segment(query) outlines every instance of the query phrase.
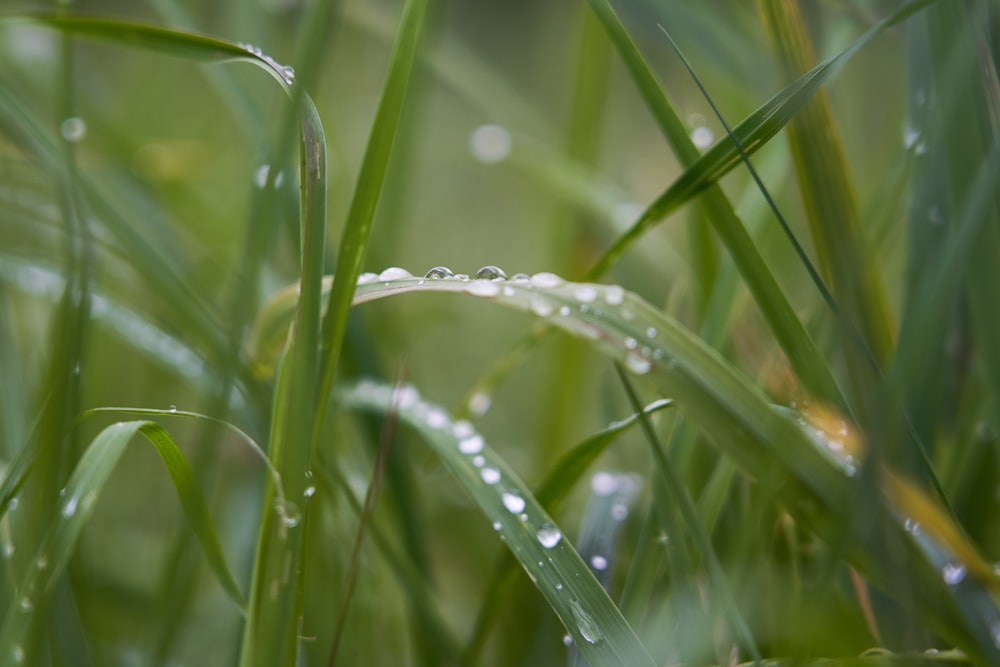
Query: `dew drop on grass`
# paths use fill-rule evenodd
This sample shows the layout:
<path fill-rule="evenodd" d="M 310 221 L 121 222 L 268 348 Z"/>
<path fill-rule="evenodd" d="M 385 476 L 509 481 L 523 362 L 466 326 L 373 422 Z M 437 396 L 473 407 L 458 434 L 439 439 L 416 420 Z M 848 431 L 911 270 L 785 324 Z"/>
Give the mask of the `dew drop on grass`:
<path fill-rule="evenodd" d="M 480 476 L 485 483 L 489 485 L 493 485 L 499 482 L 501 478 L 501 474 L 497 469 L 490 467 L 485 467 L 480 472 Z"/>
<path fill-rule="evenodd" d="M 500 267 L 493 265 L 487 265 L 479 269 L 475 274 L 475 278 L 479 280 L 507 280 L 507 275 Z"/>
<path fill-rule="evenodd" d="M 410 385 L 404 385 L 395 390 L 395 394 L 392 400 L 398 405 L 400 409 L 408 409 L 414 407 L 420 400 L 420 396 L 417 389 Z"/>
<path fill-rule="evenodd" d="M 545 523 L 536 531 L 536 536 L 540 544 L 545 548 L 550 549 L 556 546 L 562 540 L 562 535 L 559 529 L 551 523 Z"/>
<path fill-rule="evenodd" d="M 591 480 L 591 489 L 597 496 L 607 496 L 613 494 L 618 490 L 619 486 L 618 480 L 615 475 L 603 471 L 594 474 Z"/>
<path fill-rule="evenodd" d="M 572 638 L 569 634 L 565 634 L 562 639 L 564 646 L 569 647 L 573 645 L 573 641 Z"/>
<path fill-rule="evenodd" d="M 428 279 L 442 279 L 454 277 L 454 273 L 448 267 L 442 266 L 436 266 L 427 271 L 424 277 Z"/>
<path fill-rule="evenodd" d="M 648 327 L 646 331 L 646 334 L 648 338 L 655 338 L 657 334 L 657 332 L 656 328 L 652 327 Z"/>
<path fill-rule="evenodd" d="M 77 143 L 81 141 L 85 138 L 87 131 L 87 127 L 85 122 L 82 118 L 76 117 L 68 117 L 61 122 L 60 127 L 60 133 L 64 140 L 70 143 Z"/>
<path fill-rule="evenodd" d="M 3 554 L 4 558 L 9 559 L 13 556 L 16 551 L 16 548 L 14 544 L 8 541 L 3 548 Z"/>
<path fill-rule="evenodd" d="M 589 303 L 594 301 L 597 297 L 597 291 L 592 285 L 581 285 L 574 290 L 574 297 L 582 303 Z"/>
<path fill-rule="evenodd" d="M 437 429 L 446 429 L 450 422 L 447 414 L 443 410 L 436 408 L 432 408 L 427 414 L 425 419 L 426 423 L 430 428 Z"/>
<path fill-rule="evenodd" d="M 61 512 L 63 517 L 68 518 L 72 517 L 76 512 L 79 500 L 78 496 L 74 494 L 70 497 L 64 505 Z"/>
<path fill-rule="evenodd" d="M 623 503 L 613 503 L 610 513 L 612 518 L 617 521 L 624 521 L 628 517 L 629 511 L 628 506 Z"/>
<path fill-rule="evenodd" d="M 361 274 L 360 274 L 357 280 L 357 285 L 369 284 L 375 282 L 379 279 L 379 275 L 373 272 L 366 272 Z"/>
<path fill-rule="evenodd" d="M 496 296 L 500 293 L 501 287 L 492 281 L 477 278 L 468 284 L 466 291 L 470 294 L 477 296 L 489 297 Z"/>
<path fill-rule="evenodd" d="M 559 312 L 560 315 L 565 317 L 570 315 L 571 311 L 570 307 L 568 305 L 564 305 L 560 307 Z"/>
<path fill-rule="evenodd" d="M 590 563 L 594 570 L 603 571 L 607 569 L 608 565 L 606 558 L 600 555 L 595 555 L 590 558 Z"/>
<path fill-rule="evenodd" d="M 571 610 L 578 630 L 585 640 L 589 643 L 595 645 L 603 641 L 604 637 L 600 629 L 593 619 L 583 608 L 577 600 L 571 600 L 570 603 Z"/>
<path fill-rule="evenodd" d="M 452 433 L 457 439 L 463 439 L 472 436 L 475 432 L 474 428 L 470 422 L 466 420 L 459 420 L 453 424 Z"/>
<path fill-rule="evenodd" d="M 612 305 L 620 305 L 624 299 L 624 290 L 622 287 L 615 285 L 611 285 L 606 288 L 604 292 L 604 299 L 607 304 Z"/>
<path fill-rule="evenodd" d="M 714 134 L 710 128 L 703 126 L 695 128 L 691 133 L 691 139 L 693 144 L 700 150 L 704 150 L 710 147 L 714 140 Z"/>
<path fill-rule="evenodd" d="M 965 566 L 961 564 L 951 563 L 946 563 L 942 569 L 942 575 L 946 584 L 951 585 L 956 585 L 962 582 L 966 575 L 967 571 Z"/>
<path fill-rule="evenodd" d="M 904 522 L 904 529 L 908 532 L 914 535 L 919 535 L 921 531 L 921 527 L 919 522 L 908 517 Z"/>
<path fill-rule="evenodd" d="M 458 447 L 460 452 L 467 454 L 477 454 L 482 451 L 485 442 L 480 434 L 474 434 L 459 441 Z"/>
<path fill-rule="evenodd" d="M 482 455 L 478 455 L 472 458 L 472 462 L 474 466 L 478 468 L 482 468 L 485 463 L 485 459 Z"/>
<path fill-rule="evenodd" d="M 626 354 L 625 361 L 625 365 L 633 372 L 637 374 L 643 374 L 648 373 L 651 369 L 651 363 L 649 359 L 634 351 L 630 351 Z"/>
<path fill-rule="evenodd" d="M 624 338 L 624 344 L 626 349 L 633 350 L 637 349 L 638 343 L 635 338 L 629 337 Z"/>
<path fill-rule="evenodd" d="M 502 495 L 502 501 L 507 510 L 514 514 L 521 513 L 524 509 L 526 504 L 524 498 L 515 492 L 506 491 Z"/>
<path fill-rule="evenodd" d="M 548 272 L 539 272 L 530 277 L 530 281 L 533 286 L 543 288 L 552 288 L 563 284 L 564 280 L 558 275 Z"/>
<path fill-rule="evenodd" d="M 468 404 L 468 408 L 471 413 L 477 417 L 485 414 L 489 409 L 492 403 L 492 399 L 489 393 L 481 391 L 476 391 L 469 399 Z"/>
<path fill-rule="evenodd" d="M 519 283 L 526 282 L 530 281 L 530 276 L 525 273 L 517 273 L 510 277 L 510 281 Z"/>
<path fill-rule="evenodd" d="M 533 297 L 530 302 L 530 308 L 531 312 L 540 317 L 548 317 L 553 311 L 553 305 L 546 299 L 539 297 Z"/>
<path fill-rule="evenodd" d="M 25 656 L 23 648 L 19 645 L 15 645 L 12 650 L 12 658 L 16 664 L 22 664 L 24 660 Z"/>
<path fill-rule="evenodd" d="M 19 606 L 23 612 L 27 613 L 32 611 L 34 607 L 32 600 L 28 596 L 24 596 L 20 599 Z"/>
<path fill-rule="evenodd" d="M 469 140 L 469 149 L 473 157 L 480 162 L 487 164 L 494 164 L 502 161 L 509 155 L 512 145 L 512 139 L 508 130 L 501 126 L 492 124 L 487 124 L 477 127 L 471 134 Z"/>
<path fill-rule="evenodd" d="M 494 521 L 492 525 L 493 529 L 498 532 L 502 530 L 502 525 L 500 521 Z"/>
<path fill-rule="evenodd" d="M 254 183 L 258 189 L 262 189 L 266 187 L 270 171 L 270 165 L 264 164 L 257 168 L 254 175 Z M 283 172 L 278 172 L 274 179 L 274 187 L 277 188 L 281 186 L 283 182 Z"/>
<path fill-rule="evenodd" d="M 171 404 L 168 409 L 168 412 L 174 413 L 177 412 L 177 408 L 176 405 Z"/>
<path fill-rule="evenodd" d="M 308 499 L 313 497 L 316 492 L 316 487 L 310 484 L 303 492 L 303 496 Z"/>
<path fill-rule="evenodd" d="M 408 279 L 413 278 L 412 274 L 406 270 L 399 267 L 388 267 L 379 274 L 378 279 L 381 281 L 390 281 Z"/>
<path fill-rule="evenodd" d="M 37 557 L 34 562 L 35 568 L 39 571 L 44 571 L 48 566 L 48 556 L 43 554 Z"/>

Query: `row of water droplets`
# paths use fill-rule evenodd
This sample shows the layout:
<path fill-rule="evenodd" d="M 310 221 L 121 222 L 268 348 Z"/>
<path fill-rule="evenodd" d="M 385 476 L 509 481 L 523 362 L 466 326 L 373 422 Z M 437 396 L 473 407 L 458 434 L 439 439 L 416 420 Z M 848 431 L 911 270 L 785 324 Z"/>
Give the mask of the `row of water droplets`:
<path fill-rule="evenodd" d="M 356 392 L 363 400 L 382 405 L 396 405 L 401 413 L 411 415 L 419 425 L 437 433 L 442 433 L 454 441 L 458 453 L 469 463 L 475 474 L 486 486 L 495 489 L 507 516 L 495 517 L 491 527 L 500 534 L 501 540 L 506 541 L 504 531 L 507 526 L 517 526 L 532 533 L 538 544 L 545 550 L 552 550 L 562 543 L 563 535 L 560 529 L 545 516 L 530 517 L 528 504 L 514 479 L 507 479 L 501 466 L 492 460 L 483 437 L 467 419 L 453 420 L 445 410 L 423 400 L 415 387 L 409 385 L 393 388 L 368 380 L 363 380 L 357 385 Z M 569 600 L 575 624 L 581 636 L 594 645 L 603 640 L 603 635 L 597 625 L 576 599 Z M 546 562 L 540 559 L 536 564 L 540 570 L 545 567 Z M 526 568 L 529 577 L 535 582 L 536 574 Z M 554 588 L 561 592 L 564 588 L 562 583 L 555 583 Z M 515 551 L 520 549 L 514 544 Z"/>
<path fill-rule="evenodd" d="M 611 339 L 613 335 L 608 328 L 597 327 L 588 321 L 602 317 L 605 308 L 615 311 L 623 321 L 633 322 L 636 315 L 625 305 L 626 293 L 621 286 L 586 283 L 570 283 L 554 273 L 544 272 L 532 274 L 518 273 L 508 277 L 505 271 L 498 266 L 486 265 L 472 275 L 456 273 L 446 266 L 432 267 L 421 279 L 398 267 L 390 267 L 379 273 L 367 272 L 360 275 L 356 284 L 361 285 L 380 283 L 387 286 L 396 281 L 416 280 L 419 286 L 428 281 L 458 281 L 465 284 L 464 291 L 480 297 L 517 297 L 519 289 L 529 290 L 538 289 L 547 292 L 532 294 L 527 303 L 529 310 L 538 317 L 570 317 L 575 312 L 569 303 L 559 303 L 561 297 L 573 303 L 580 314 L 586 317 L 566 321 L 567 327 L 593 339 Z M 621 340 L 625 364 L 633 373 L 644 374 L 650 371 L 654 362 L 666 357 L 664 350 L 656 346 L 657 331 L 655 327 L 638 328 L 634 335 L 624 335 Z"/>
<path fill-rule="evenodd" d="M 240 42 L 236 46 L 257 57 L 271 67 L 273 71 L 280 75 L 284 82 L 289 86 L 294 83 L 295 74 L 294 67 L 282 65 L 272 57 L 266 54 L 258 47 L 254 45 Z"/>

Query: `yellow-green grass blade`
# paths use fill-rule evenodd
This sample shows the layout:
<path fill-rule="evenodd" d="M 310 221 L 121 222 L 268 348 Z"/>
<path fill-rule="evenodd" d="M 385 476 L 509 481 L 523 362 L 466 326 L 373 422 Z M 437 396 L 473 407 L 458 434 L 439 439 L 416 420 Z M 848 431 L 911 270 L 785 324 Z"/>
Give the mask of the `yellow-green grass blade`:
<path fill-rule="evenodd" d="M 832 291 L 844 316 L 856 324 L 862 339 L 878 362 L 885 363 L 894 344 L 881 278 L 863 241 L 860 218 L 855 195 L 838 130 L 825 91 L 820 89 L 788 125 L 788 141 L 820 270 L 832 284 Z M 758 5 L 766 29 L 786 79 L 793 79 L 816 65 L 809 36 L 796 0 L 759 0 Z M 864 395 L 873 378 L 870 361 L 864 350 L 859 350 L 852 340 L 845 335 L 844 350 L 854 384 L 854 393 L 859 406 L 864 406 Z"/>
<path fill-rule="evenodd" d="M 457 478 L 504 540 L 550 606 L 560 619 L 589 663 L 595 667 L 607 665 L 650 665 L 654 664 L 628 624 L 560 529 L 513 471 L 484 441 L 469 422 L 452 420 L 444 410 L 423 400 L 413 387 L 400 387 L 401 397 L 393 399 L 394 389 L 366 382 L 341 395 L 346 404 L 361 408 L 386 412 L 397 401 L 401 420 L 416 429 Z"/>
<path fill-rule="evenodd" d="M 18 597 L 12 599 L 0 630 L 0 655 L 6 664 L 32 664 L 40 657 L 27 654 L 33 644 L 31 636 L 49 605 L 51 594 L 64 573 L 80 536 L 91 514 L 96 500 L 132 438 L 140 433 L 157 449 L 169 473 L 188 522 L 197 535 L 212 568 L 226 593 L 244 611 L 243 596 L 228 568 L 202 493 L 195 483 L 192 470 L 185 457 L 164 428 L 151 421 L 117 422 L 101 431 L 84 453 L 59 496 L 61 505 L 57 516 L 48 526 L 36 554 L 27 571 L 19 578 Z"/>

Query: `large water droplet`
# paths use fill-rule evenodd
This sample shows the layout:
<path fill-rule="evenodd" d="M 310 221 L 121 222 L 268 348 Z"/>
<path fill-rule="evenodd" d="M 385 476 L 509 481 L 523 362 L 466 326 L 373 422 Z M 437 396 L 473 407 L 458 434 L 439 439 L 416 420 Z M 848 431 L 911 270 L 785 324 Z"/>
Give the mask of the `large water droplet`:
<path fill-rule="evenodd" d="M 493 265 L 488 265 L 479 269 L 475 274 L 475 278 L 481 280 L 506 280 L 507 277 L 505 272 L 500 267 Z"/>
<path fill-rule="evenodd" d="M 604 636 L 600 629 L 593 619 L 583 608 L 577 600 L 570 600 L 571 609 L 577 629 L 586 641 L 591 644 L 597 644 L 604 640 Z"/>
<path fill-rule="evenodd" d="M 378 279 L 382 281 L 389 281 L 407 279 L 413 278 L 412 274 L 406 270 L 399 267 L 389 267 L 382 271 L 379 275 Z"/>
<path fill-rule="evenodd" d="M 648 373 L 651 369 L 651 364 L 650 360 L 639 353 L 635 351 L 629 351 L 626 355 L 625 360 L 625 364 L 633 373 L 642 374 Z"/>
<path fill-rule="evenodd" d="M 74 494 L 67 500 L 62 509 L 62 516 L 65 518 L 71 518 L 76 512 L 79 500 L 78 496 Z"/>
<path fill-rule="evenodd" d="M 452 433 L 456 438 L 461 439 L 466 438 L 474 434 L 475 432 L 474 428 L 470 422 L 466 420 L 459 420 L 453 424 Z"/>
<path fill-rule="evenodd" d="M 581 285 L 574 290 L 574 297 L 582 303 L 589 303 L 594 301 L 597 297 L 597 291 L 592 285 Z"/>
<path fill-rule="evenodd" d="M 515 492 L 506 491 L 502 495 L 502 501 L 504 505 L 513 515 L 521 512 L 524 510 L 526 504 L 524 498 Z"/>
<path fill-rule="evenodd" d="M 82 118 L 76 117 L 68 117 L 61 122 L 60 127 L 60 132 L 64 140 L 71 143 L 76 143 L 81 141 L 85 138 L 87 131 L 87 127 L 85 122 Z"/>
<path fill-rule="evenodd" d="M 424 278 L 431 279 L 442 279 L 454 277 L 454 273 L 448 267 L 442 266 L 436 266 L 427 271 Z"/>
<path fill-rule="evenodd" d="M 177 408 L 176 405 L 171 404 L 168 409 L 168 412 L 174 413 L 177 412 Z"/>
<path fill-rule="evenodd" d="M 510 133 L 504 128 L 498 125 L 488 124 L 476 128 L 472 133 L 469 140 L 469 149 L 475 159 L 483 163 L 492 164 L 502 161 L 509 155 L 512 145 L 512 139 Z"/>
<path fill-rule="evenodd" d="M 966 576 L 967 570 L 964 565 L 957 563 L 946 563 L 942 569 L 942 575 L 946 584 L 952 585 L 956 585 L 962 582 Z"/>
<path fill-rule="evenodd" d="M 360 274 L 357 280 L 357 285 L 361 285 L 375 282 L 379 279 L 379 275 L 373 272 L 366 272 L 361 274 Z"/>
<path fill-rule="evenodd" d="M 484 441 L 481 435 L 475 434 L 459 441 L 458 447 L 461 452 L 465 454 L 476 454 L 482 451 L 484 445 Z"/>
<path fill-rule="evenodd" d="M 536 532 L 536 536 L 540 544 L 544 547 L 550 549 L 554 547 L 561 541 L 562 537 L 561 531 L 557 527 L 552 524 L 546 523 L 541 526 Z"/>
<path fill-rule="evenodd" d="M 480 472 L 480 476 L 486 484 L 492 485 L 498 483 L 501 478 L 501 473 L 497 469 L 490 467 L 485 467 Z"/>
<path fill-rule="evenodd" d="M 534 286 L 542 288 L 551 288 L 556 287 L 564 283 L 564 280 L 558 275 L 548 272 L 539 272 L 530 277 L 530 281 Z"/>
<path fill-rule="evenodd" d="M 477 296 L 490 297 L 498 295 L 502 288 L 497 284 L 489 280 L 477 279 L 469 283 L 465 289 L 469 293 Z"/>
<path fill-rule="evenodd" d="M 617 477 L 610 473 L 602 471 L 594 474 L 591 480 L 591 489 L 596 495 L 603 496 L 607 496 L 616 492 L 619 487 L 619 483 Z"/>

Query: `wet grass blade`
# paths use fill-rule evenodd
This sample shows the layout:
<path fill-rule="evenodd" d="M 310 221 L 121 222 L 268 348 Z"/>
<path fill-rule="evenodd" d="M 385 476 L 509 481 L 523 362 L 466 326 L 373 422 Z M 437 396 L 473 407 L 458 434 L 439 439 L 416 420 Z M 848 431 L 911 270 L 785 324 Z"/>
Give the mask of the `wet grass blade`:
<path fill-rule="evenodd" d="M 19 597 L 12 600 L 0 631 L 0 656 L 10 664 L 33 663 L 36 657 L 26 655 L 34 625 L 41 622 L 55 586 L 62 576 L 99 495 L 132 438 L 140 433 L 157 449 L 169 473 L 188 522 L 197 535 L 212 568 L 226 593 L 243 611 L 245 605 L 242 594 L 226 563 L 202 493 L 194 482 L 193 473 L 185 457 L 164 428 L 149 420 L 115 423 L 98 434 L 81 458 L 60 497 L 59 516 L 48 528 L 34 559 L 19 583 Z"/>
<path fill-rule="evenodd" d="M 628 624 L 559 528 L 516 475 L 486 444 L 468 421 L 453 421 L 444 410 L 424 401 L 412 387 L 408 387 L 399 403 L 400 419 L 411 426 L 425 439 L 473 498 L 518 559 L 541 594 L 559 617 L 589 663 L 595 667 L 615 665 L 650 665 L 654 664 Z M 390 410 L 394 392 L 392 388 L 368 382 L 342 394 L 343 402 L 355 407 L 384 412 Z"/>

